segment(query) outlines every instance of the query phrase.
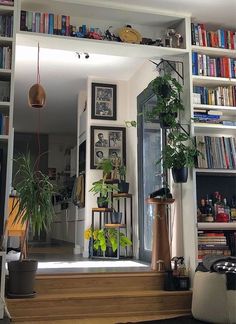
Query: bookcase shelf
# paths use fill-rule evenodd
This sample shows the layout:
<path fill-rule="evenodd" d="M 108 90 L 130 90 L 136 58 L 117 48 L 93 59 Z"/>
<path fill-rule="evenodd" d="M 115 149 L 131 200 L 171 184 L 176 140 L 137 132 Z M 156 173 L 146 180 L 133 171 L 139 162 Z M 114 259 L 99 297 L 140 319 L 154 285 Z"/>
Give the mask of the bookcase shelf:
<path fill-rule="evenodd" d="M 13 41 L 13 38 L 11 37 L 6 37 L 0 36 L 0 41 L 1 45 L 11 45 Z"/>
<path fill-rule="evenodd" d="M 234 78 L 222 78 L 216 77 L 204 76 L 192 75 L 193 85 L 209 86 L 222 85 L 236 85 L 236 79 Z"/>
<path fill-rule="evenodd" d="M 222 223 L 214 222 L 209 223 L 203 222 L 199 222 L 197 225 L 198 229 L 207 230 L 236 230 L 236 222 L 232 222 L 226 223 L 220 222 Z"/>
<path fill-rule="evenodd" d="M 203 104 L 195 104 L 194 102 L 193 107 L 193 108 L 198 109 L 207 110 L 205 109 L 210 110 L 216 110 L 223 111 L 225 115 L 227 113 L 232 114 L 236 114 L 236 107 L 230 106 L 211 105 Z"/>
<path fill-rule="evenodd" d="M 7 142 L 9 138 L 9 136 L 7 135 L 0 135 L 0 142 Z"/>
<path fill-rule="evenodd" d="M 220 132 L 220 134 L 229 135 L 236 134 L 236 126 L 230 126 L 219 124 L 201 123 L 194 123 L 194 131 L 197 133 L 218 134 L 216 133 Z"/>
<path fill-rule="evenodd" d="M 233 174 L 236 174 L 236 169 L 212 169 L 206 168 L 204 169 L 200 168 L 196 168 L 195 170 L 196 174 L 200 174 L 201 176 L 201 174 L 212 175 L 229 175 L 229 176 Z"/>
<path fill-rule="evenodd" d="M 223 56 L 232 58 L 236 58 L 236 50 L 227 49 L 221 48 L 211 47 L 207 47 L 192 45 L 192 51 L 203 54 L 210 55 L 215 57 L 219 57 Z"/>
<path fill-rule="evenodd" d="M 0 77 L 3 76 L 3 77 L 7 76 L 11 76 L 12 70 L 10 69 L 0 69 Z"/>
<path fill-rule="evenodd" d="M 14 11 L 14 6 L 9 6 L 1 5 L 0 3 L 0 15 L 2 13 L 6 14 L 7 13 L 13 13 Z"/>

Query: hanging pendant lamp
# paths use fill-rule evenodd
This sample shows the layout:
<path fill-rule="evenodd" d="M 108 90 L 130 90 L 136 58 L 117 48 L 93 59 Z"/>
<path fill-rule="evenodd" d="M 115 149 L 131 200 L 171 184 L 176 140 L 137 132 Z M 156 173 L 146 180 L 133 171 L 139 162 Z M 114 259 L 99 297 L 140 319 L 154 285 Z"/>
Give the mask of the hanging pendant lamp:
<path fill-rule="evenodd" d="M 46 98 L 46 94 L 44 88 L 41 86 L 40 81 L 39 61 L 39 53 L 40 49 L 39 44 L 38 42 L 38 47 L 37 66 L 37 83 L 32 86 L 29 90 L 28 97 L 29 106 L 33 108 L 43 108 L 45 104 Z"/>

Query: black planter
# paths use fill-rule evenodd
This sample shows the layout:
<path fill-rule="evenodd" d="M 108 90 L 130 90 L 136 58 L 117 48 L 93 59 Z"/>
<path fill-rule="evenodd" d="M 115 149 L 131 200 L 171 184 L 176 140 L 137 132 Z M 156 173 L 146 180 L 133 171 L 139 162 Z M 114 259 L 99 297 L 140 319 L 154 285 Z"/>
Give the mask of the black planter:
<path fill-rule="evenodd" d="M 119 194 L 120 193 L 128 193 L 129 191 L 129 183 L 121 180 L 118 185 Z"/>
<path fill-rule="evenodd" d="M 121 224 L 122 217 L 122 213 L 120 212 L 114 212 L 110 214 L 111 219 L 111 223 L 114 224 Z"/>
<path fill-rule="evenodd" d="M 106 197 L 99 197 L 98 196 L 97 201 L 98 208 L 108 208 L 108 202 Z"/>
<path fill-rule="evenodd" d="M 106 249 L 105 254 L 106 257 L 111 257 L 116 258 L 117 256 L 117 250 L 114 252 L 113 253 L 112 247 L 108 246 Z"/>
<path fill-rule="evenodd" d="M 173 123 L 177 117 L 177 113 L 176 112 L 174 113 L 169 113 L 171 112 L 166 113 L 162 112 L 164 113 L 160 113 L 159 116 L 160 127 L 163 129 L 169 129 L 173 124 Z"/>
<path fill-rule="evenodd" d="M 175 183 L 186 183 L 188 178 L 188 168 L 186 167 L 182 167 L 184 168 L 172 168 L 172 176 Z"/>
<path fill-rule="evenodd" d="M 14 298 L 21 298 L 34 297 L 35 293 L 34 289 L 35 279 L 38 263 L 38 261 L 34 260 L 25 260 L 21 261 L 12 261 L 8 263 L 9 278 L 8 282 L 7 293 L 8 296 Z"/>

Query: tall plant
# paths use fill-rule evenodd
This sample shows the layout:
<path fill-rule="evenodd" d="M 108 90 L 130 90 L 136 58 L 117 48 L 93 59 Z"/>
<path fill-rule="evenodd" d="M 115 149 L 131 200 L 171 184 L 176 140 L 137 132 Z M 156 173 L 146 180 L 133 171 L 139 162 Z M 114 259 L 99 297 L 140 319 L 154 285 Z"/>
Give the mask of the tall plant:
<path fill-rule="evenodd" d="M 19 198 L 17 208 L 18 206 L 18 211 L 15 217 L 14 223 L 20 222 L 27 225 L 22 246 L 20 260 L 27 256 L 23 252 L 23 247 L 26 245 L 29 226 L 30 224 L 33 232 L 34 233 L 40 234 L 42 230 L 47 230 L 52 220 L 54 214 L 54 210 L 52 202 L 52 196 L 54 192 L 54 188 L 47 175 L 44 174 L 37 168 L 38 162 L 37 160 L 34 164 L 29 153 L 25 154 L 27 155 L 22 154 L 15 160 L 18 170 L 16 173 L 14 184 Z"/>

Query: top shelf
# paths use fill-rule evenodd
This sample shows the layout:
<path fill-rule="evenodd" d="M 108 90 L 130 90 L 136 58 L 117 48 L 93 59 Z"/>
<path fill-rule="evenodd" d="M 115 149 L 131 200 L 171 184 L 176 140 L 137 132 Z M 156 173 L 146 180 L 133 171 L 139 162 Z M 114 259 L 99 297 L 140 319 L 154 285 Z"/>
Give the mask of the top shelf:
<path fill-rule="evenodd" d="M 118 42 L 81 38 L 77 38 L 66 36 L 56 35 L 40 34 L 41 33 L 24 32 L 22 31 L 17 33 L 17 44 L 27 46 L 36 46 L 37 42 L 39 42 L 42 48 L 61 49 L 72 51 L 78 51 L 78 47 L 80 50 L 80 52 L 86 52 L 107 55 L 107 45 L 109 45 L 109 55 L 113 55 L 126 57 L 130 57 L 150 59 L 150 58 L 154 59 L 176 55 L 181 55 L 189 52 L 185 49 L 153 46 L 147 45 L 133 44 Z"/>

